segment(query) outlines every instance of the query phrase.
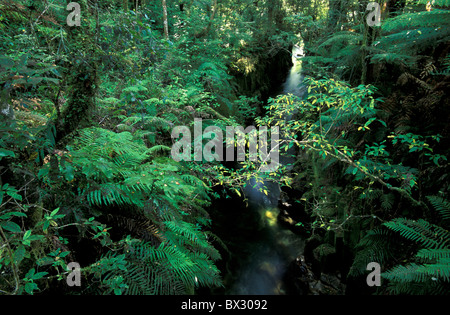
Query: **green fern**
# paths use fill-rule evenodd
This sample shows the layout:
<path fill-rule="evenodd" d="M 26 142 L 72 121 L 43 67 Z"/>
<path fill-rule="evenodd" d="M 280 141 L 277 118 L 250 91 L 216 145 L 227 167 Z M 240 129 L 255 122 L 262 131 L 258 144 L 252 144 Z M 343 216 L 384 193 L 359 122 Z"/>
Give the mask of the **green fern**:
<path fill-rule="evenodd" d="M 147 150 L 147 153 L 151 155 L 156 155 L 160 153 L 166 152 L 171 150 L 171 148 L 167 146 L 163 145 L 156 145 L 151 148 Z"/>
<path fill-rule="evenodd" d="M 334 34 L 331 36 L 320 45 L 319 48 L 321 48 L 338 44 L 343 46 L 347 43 L 352 44 L 356 44 L 361 41 L 362 41 L 363 37 L 362 35 L 354 32 L 344 31 L 342 32 L 338 32 Z"/>
<path fill-rule="evenodd" d="M 427 196 L 428 201 L 429 201 L 440 215 L 444 221 L 446 221 L 447 224 L 450 220 L 450 202 L 441 197 L 435 196 Z"/>
<path fill-rule="evenodd" d="M 393 65 L 412 66 L 416 61 L 414 57 L 408 55 L 397 53 L 389 52 L 391 53 L 382 53 L 374 54 L 370 56 L 371 63 L 384 63 L 388 64 Z"/>
<path fill-rule="evenodd" d="M 393 247 L 394 243 L 390 242 L 394 237 L 391 231 L 382 227 L 380 227 L 373 230 L 370 230 L 360 241 L 356 247 L 357 252 L 351 267 L 349 271 L 348 275 L 352 277 L 359 276 L 365 273 L 367 265 L 371 262 L 377 262 L 383 265 L 391 259 L 392 259 L 394 250 Z"/>
<path fill-rule="evenodd" d="M 388 193 L 390 194 L 383 194 L 381 197 L 381 207 L 386 211 L 391 210 L 395 201 L 395 195 L 392 193 Z"/>
<path fill-rule="evenodd" d="M 418 258 L 422 258 L 427 261 L 437 260 L 444 259 L 449 259 L 450 257 L 450 250 L 448 249 L 422 249 L 418 251 L 417 256 Z"/>
<path fill-rule="evenodd" d="M 424 282 L 428 280 L 436 281 L 441 279 L 442 280 L 448 282 L 450 281 L 450 259 L 440 259 L 438 263 L 430 264 L 424 264 L 422 265 L 414 263 L 404 266 L 400 265 L 395 267 L 387 272 L 383 273 L 383 277 L 389 280 L 401 282 Z"/>
<path fill-rule="evenodd" d="M 72 151 L 72 166 L 79 170 L 85 177 L 88 182 L 82 192 L 90 204 L 98 206 L 116 204 L 121 205 L 128 204 L 142 207 L 148 198 L 155 195 L 166 196 L 176 205 L 184 201 L 184 196 L 201 191 L 201 195 L 205 197 L 206 186 L 192 185 L 192 178 L 188 184 L 179 173 L 179 166 L 172 160 L 167 158 L 160 163 L 151 160 L 155 152 L 166 152 L 170 148 L 161 145 L 147 148 L 142 140 L 128 132 L 117 133 L 99 128 L 82 129 L 78 145 L 80 149 Z"/>
<path fill-rule="evenodd" d="M 108 274 L 106 278 L 122 277 L 127 287 L 123 294 L 136 295 L 167 295 L 188 294 L 194 287 L 205 286 L 221 286 L 221 280 L 219 274 L 219 270 L 214 266 L 213 261 L 205 254 L 192 251 L 187 251 L 180 247 L 173 246 L 162 243 L 157 247 L 152 246 L 151 244 L 136 240 L 129 244 L 126 250 L 125 260 L 128 262 L 126 269 L 117 269 Z"/>
<path fill-rule="evenodd" d="M 439 293 L 446 288 L 448 294 L 448 289 L 450 282 L 450 231 L 421 219 L 416 221 L 400 218 L 384 223 L 384 226 L 398 233 L 405 238 L 414 242 L 424 247 L 418 251 L 415 257 L 415 261 L 405 266 L 399 265 L 383 273 L 382 276 L 391 282 L 390 287 L 391 291 L 397 293 L 403 293 L 410 292 L 413 286 L 419 293 Z M 437 211 L 444 217 L 448 217 L 449 206 L 448 201 L 442 198 L 432 196 L 427 197 Z M 411 285 L 409 289 L 406 283 Z"/>
<path fill-rule="evenodd" d="M 450 0 L 434 0 L 433 2 L 432 0 L 434 6 L 440 6 L 449 7 L 450 5 Z M 419 0 L 418 3 L 421 4 L 427 4 L 431 1 L 427 0 Z"/>
<path fill-rule="evenodd" d="M 396 232 L 399 232 L 401 236 L 407 239 L 415 242 L 419 244 L 428 248 L 444 248 L 450 246 L 450 233 L 443 228 L 436 225 L 430 223 L 422 219 L 416 221 L 408 219 L 402 218 L 398 218 L 388 222 L 384 223 L 384 227 L 385 226 Z"/>
<path fill-rule="evenodd" d="M 411 30 L 421 28 L 430 27 L 435 29 L 437 24 L 443 28 L 450 23 L 450 10 L 444 10 L 436 9 L 431 11 L 423 11 L 403 14 L 393 18 L 387 20 L 383 22 L 381 27 L 383 32 L 396 32 L 407 29 Z"/>
<path fill-rule="evenodd" d="M 356 247 L 357 252 L 348 276 L 358 276 L 364 274 L 367 264 L 374 261 L 386 266 L 394 259 L 394 253 L 405 245 L 397 238 L 407 239 L 421 247 L 409 264 L 395 266 L 382 273 L 382 277 L 389 281 L 388 290 L 394 294 L 448 294 L 450 285 L 450 232 L 444 228 L 422 219 L 414 220 L 403 218 L 398 218 L 384 223 L 379 227 L 368 232 Z M 427 197 L 437 211 L 443 216 L 448 215 L 448 201 L 442 198 L 434 197 Z"/>
<path fill-rule="evenodd" d="M 200 286 L 213 286 L 221 284 L 218 270 L 213 261 L 220 259 L 220 254 L 210 243 L 203 229 L 208 224 L 207 215 L 202 207 L 210 202 L 208 193 L 210 189 L 203 181 L 184 170 L 181 164 L 163 155 L 171 148 L 161 145 L 148 148 L 138 133 L 123 132 L 117 133 L 99 128 L 89 128 L 80 131 L 80 136 L 71 152 L 72 159 L 71 166 L 75 171 L 79 189 L 79 196 L 85 199 L 91 207 L 95 207 L 108 217 L 109 222 L 113 223 L 123 232 L 134 231 L 133 237 L 141 237 L 131 243 L 124 254 L 128 262 L 126 270 L 114 269 L 105 278 L 106 283 L 113 285 L 117 279 L 123 280 L 125 294 L 176 294 L 191 293 L 193 288 Z M 145 223 L 143 227 L 121 217 L 116 220 L 112 220 L 107 208 L 112 206 L 119 206 L 122 211 L 137 211 Z M 121 229 L 125 225 L 126 229 Z"/>

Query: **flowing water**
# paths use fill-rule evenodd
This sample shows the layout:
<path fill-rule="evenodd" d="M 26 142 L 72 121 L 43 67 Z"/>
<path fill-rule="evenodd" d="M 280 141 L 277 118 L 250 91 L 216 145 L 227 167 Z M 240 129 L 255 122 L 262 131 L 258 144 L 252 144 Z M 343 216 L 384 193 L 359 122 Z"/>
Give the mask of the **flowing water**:
<path fill-rule="evenodd" d="M 265 186 L 269 192 L 267 196 L 259 190 L 261 185 L 250 181 L 244 190 L 249 202 L 248 208 L 241 210 L 249 213 L 245 214 L 240 213 L 235 210 L 228 213 L 229 216 L 234 216 L 233 220 L 240 220 L 234 227 L 237 234 L 242 234 L 239 240 L 239 249 L 242 254 L 241 261 L 236 268 L 231 268 L 232 280 L 225 293 L 232 295 L 238 294 L 249 295 L 280 295 L 288 293 L 283 281 L 285 273 L 290 262 L 303 252 L 304 240 L 280 225 L 277 219 L 279 211 L 277 207 L 280 194 L 279 184 L 274 182 L 266 182 Z M 301 97 L 305 90 L 300 85 L 302 80 L 301 69 L 301 61 L 297 58 L 304 54 L 301 46 L 293 46 L 293 65 L 282 88 L 285 94 L 293 94 Z M 293 161 L 282 159 L 280 163 L 288 163 Z"/>
<path fill-rule="evenodd" d="M 292 50 L 292 61 L 293 65 L 291 69 L 283 86 L 283 94 L 292 94 L 300 97 L 304 95 L 305 87 L 301 85 L 302 79 L 303 81 L 303 76 L 301 70 L 302 64 L 301 59 L 304 55 L 303 46 L 295 45 Z"/>

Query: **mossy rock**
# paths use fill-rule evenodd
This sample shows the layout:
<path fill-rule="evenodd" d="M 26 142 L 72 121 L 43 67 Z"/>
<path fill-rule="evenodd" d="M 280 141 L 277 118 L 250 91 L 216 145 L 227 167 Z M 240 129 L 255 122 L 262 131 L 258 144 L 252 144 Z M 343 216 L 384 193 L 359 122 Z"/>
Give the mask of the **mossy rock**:
<path fill-rule="evenodd" d="M 33 127 L 44 126 L 48 121 L 48 117 L 46 117 L 38 113 L 29 112 L 21 111 L 15 111 L 15 115 L 16 119 L 23 122 L 29 127 Z"/>

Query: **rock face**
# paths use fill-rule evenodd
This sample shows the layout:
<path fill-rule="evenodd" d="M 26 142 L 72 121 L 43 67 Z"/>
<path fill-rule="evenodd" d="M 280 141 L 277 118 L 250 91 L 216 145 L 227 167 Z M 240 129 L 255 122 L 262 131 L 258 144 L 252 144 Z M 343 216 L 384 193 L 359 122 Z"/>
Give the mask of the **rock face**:
<path fill-rule="evenodd" d="M 306 261 L 304 256 L 300 255 L 290 264 L 285 275 L 285 282 L 289 294 L 308 295 L 343 295 L 345 292 L 345 285 L 341 283 L 340 276 L 336 275 L 322 273 L 319 277 L 312 271 L 312 266 L 308 263 Z"/>

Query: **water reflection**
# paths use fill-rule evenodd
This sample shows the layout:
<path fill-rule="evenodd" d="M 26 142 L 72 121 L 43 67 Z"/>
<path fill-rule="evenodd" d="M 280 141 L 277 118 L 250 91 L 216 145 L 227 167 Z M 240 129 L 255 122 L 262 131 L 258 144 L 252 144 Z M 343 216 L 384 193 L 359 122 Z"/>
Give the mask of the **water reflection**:
<path fill-rule="evenodd" d="M 268 197 L 260 191 L 262 184 L 256 184 L 251 181 L 245 190 L 249 200 L 249 207 L 248 211 L 253 211 L 259 218 L 259 226 L 257 228 L 261 237 L 256 240 L 250 241 L 247 245 L 250 251 L 246 259 L 242 264 L 243 268 L 238 271 L 237 280 L 232 286 L 228 293 L 232 295 L 236 294 L 247 295 L 282 295 L 287 293 L 283 281 L 284 274 L 290 262 L 303 252 L 304 242 L 300 237 L 280 225 L 277 218 L 279 211 L 277 207 L 280 190 L 278 184 L 271 182 L 265 184 L 269 192 Z"/>

